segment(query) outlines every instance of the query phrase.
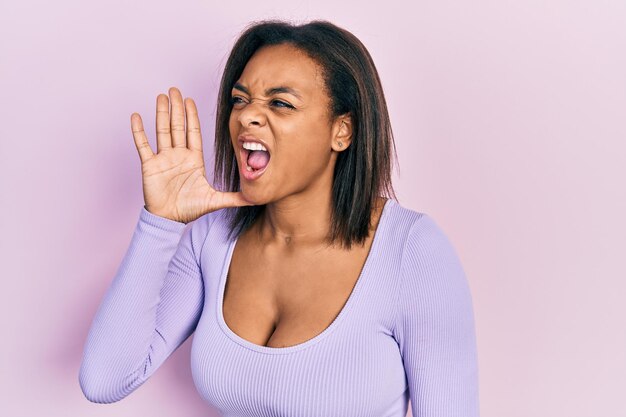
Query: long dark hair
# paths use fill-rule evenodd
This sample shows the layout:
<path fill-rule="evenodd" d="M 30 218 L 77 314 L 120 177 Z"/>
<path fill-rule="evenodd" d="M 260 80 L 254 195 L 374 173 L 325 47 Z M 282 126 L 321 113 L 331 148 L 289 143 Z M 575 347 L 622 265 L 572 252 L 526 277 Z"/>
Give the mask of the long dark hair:
<path fill-rule="evenodd" d="M 334 171 L 332 191 L 333 207 L 330 230 L 328 239 L 331 244 L 340 238 L 344 246 L 350 248 L 353 241 L 363 245 L 371 227 L 371 215 L 376 198 L 381 195 L 397 200 L 391 178 L 392 161 L 391 148 L 397 157 L 388 111 L 380 79 L 370 54 L 358 38 L 348 31 L 324 20 L 315 20 L 299 26 L 282 20 L 271 19 L 253 22 L 247 26 L 236 41 L 227 60 L 220 85 L 216 115 L 214 180 L 216 189 L 224 191 L 240 191 L 240 181 L 236 158 L 230 136 L 229 121 L 232 105 L 230 98 L 233 86 L 242 73 L 248 61 L 260 47 L 267 45 L 289 44 L 298 48 L 318 63 L 323 69 L 325 86 L 330 99 L 329 113 L 332 121 L 336 116 L 348 113 L 352 116 L 352 142 L 346 150 L 339 152 Z M 229 240 L 234 232 L 238 235 L 251 226 L 264 209 L 265 205 L 225 208 L 230 225 Z"/>

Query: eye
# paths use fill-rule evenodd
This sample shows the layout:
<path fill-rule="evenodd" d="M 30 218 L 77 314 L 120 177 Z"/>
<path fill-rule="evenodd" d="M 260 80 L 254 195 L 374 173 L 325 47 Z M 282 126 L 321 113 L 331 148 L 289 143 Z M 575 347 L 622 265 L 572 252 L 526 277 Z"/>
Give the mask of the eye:
<path fill-rule="evenodd" d="M 281 100 L 273 99 L 275 100 L 271 100 L 271 103 L 278 103 L 277 107 L 281 108 L 285 108 L 294 110 L 296 108 L 294 107 L 288 103 Z M 234 96 L 230 98 L 230 104 L 234 106 L 235 105 L 244 103 L 244 102 L 241 97 L 237 96 Z"/>
<path fill-rule="evenodd" d="M 233 105 L 240 103 L 241 102 L 235 100 L 240 99 L 242 99 L 240 98 L 242 97 L 236 96 L 230 98 L 230 103 Z"/>
<path fill-rule="evenodd" d="M 294 107 L 287 103 L 283 101 L 279 100 L 274 100 L 271 102 L 275 103 L 279 103 L 282 105 L 278 107 L 283 107 L 282 104 L 286 108 L 294 109 Z"/>

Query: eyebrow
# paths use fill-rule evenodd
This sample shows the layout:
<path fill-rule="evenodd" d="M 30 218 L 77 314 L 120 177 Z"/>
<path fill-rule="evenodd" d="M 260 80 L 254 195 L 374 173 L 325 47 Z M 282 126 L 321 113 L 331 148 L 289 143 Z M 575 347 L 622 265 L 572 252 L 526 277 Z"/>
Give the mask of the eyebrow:
<path fill-rule="evenodd" d="M 276 87 L 269 88 L 265 91 L 265 95 L 269 96 L 274 94 L 285 93 L 291 94 L 298 98 L 298 99 L 302 100 L 302 96 L 298 92 L 298 91 L 290 87 L 286 86 L 280 86 Z M 241 91 L 249 95 L 250 94 L 247 88 L 240 83 L 236 82 L 233 87 L 233 88 Z"/>

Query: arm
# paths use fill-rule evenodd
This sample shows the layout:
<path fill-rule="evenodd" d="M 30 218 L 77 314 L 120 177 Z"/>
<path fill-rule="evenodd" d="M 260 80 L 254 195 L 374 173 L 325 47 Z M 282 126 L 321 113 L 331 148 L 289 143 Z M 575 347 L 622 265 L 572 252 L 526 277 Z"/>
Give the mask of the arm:
<path fill-rule="evenodd" d="M 79 375 L 79 383 L 86 398 L 93 402 L 108 403 L 119 401 L 141 386 L 159 367 L 194 331 L 203 308 L 204 288 L 200 269 L 197 258 L 207 232 L 209 219 L 204 215 L 189 225 L 152 214 L 143 206 L 131 242 L 122 262 L 95 315 L 86 340 Z"/>
<path fill-rule="evenodd" d="M 416 417 L 479 417 L 479 411 L 477 354 L 471 293 L 461 264 L 453 247 L 443 232 L 430 216 L 423 214 L 411 227 L 402 258 L 396 334 L 408 381 L 412 414 Z"/>

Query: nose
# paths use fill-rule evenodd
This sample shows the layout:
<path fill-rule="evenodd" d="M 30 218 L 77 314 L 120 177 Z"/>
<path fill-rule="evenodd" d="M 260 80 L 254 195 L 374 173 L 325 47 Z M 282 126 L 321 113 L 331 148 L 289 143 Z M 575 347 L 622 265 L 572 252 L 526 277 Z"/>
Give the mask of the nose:
<path fill-rule="evenodd" d="M 238 121 L 244 126 L 256 125 L 259 126 L 265 124 L 265 119 L 262 111 L 256 106 L 251 102 L 246 105 L 244 109 L 241 110 L 238 117 Z"/>

